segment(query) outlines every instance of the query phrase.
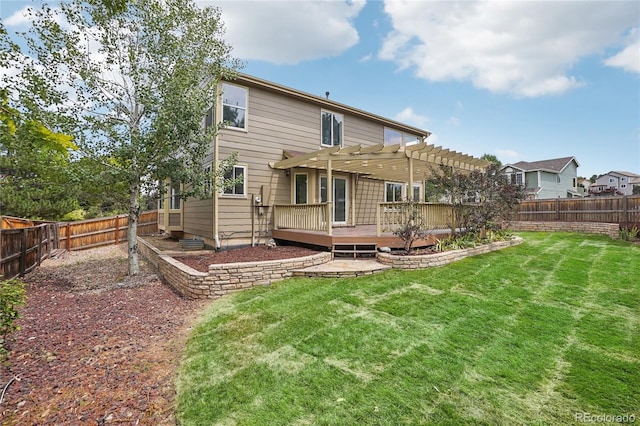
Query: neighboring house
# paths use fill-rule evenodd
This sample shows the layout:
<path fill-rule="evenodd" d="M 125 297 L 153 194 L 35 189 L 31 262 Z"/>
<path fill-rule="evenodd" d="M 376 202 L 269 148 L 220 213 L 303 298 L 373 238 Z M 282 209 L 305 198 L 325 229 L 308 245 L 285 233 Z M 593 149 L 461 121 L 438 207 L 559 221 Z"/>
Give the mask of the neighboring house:
<path fill-rule="evenodd" d="M 178 185 L 167 189 L 167 198 L 160 204 L 159 228 L 178 236 L 203 238 L 208 245 L 218 245 L 261 242 L 270 237 L 331 247 L 336 242 L 330 239 L 339 227 L 350 227 L 350 242 L 363 242 L 364 228 L 353 227 L 369 226 L 368 234 L 381 237 L 381 216 L 393 210 L 383 203 L 401 201 L 410 195 L 419 200 L 424 200 L 424 181 L 430 174 L 433 166 L 443 163 L 465 170 L 481 169 L 489 165 L 487 161 L 425 143 L 429 132 L 321 97 L 313 95 L 250 76 L 241 74 L 235 80 L 220 82 L 221 97 L 204 121 L 206 126 L 222 119 L 229 124 L 217 134 L 206 160 L 206 167 L 216 168 L 216 159 L 228 158 L 233 152 L 238 152 L 238 161 L 232 172 L 233 177 L 242 176 L 244 182 L 204 200 L 180 200 Z M 377 239 L 375 245 L 390 243 Z"/>
<path fill-rule="evenodd" d="M 589 193 L 589 189 L 592 184 L 590 180 L 586 178 L 578 178 L 578 190 L 581 194 L 585 196 Z"/>
<path fill-rule="evenodd" d="M 611 171 L 603 175 L 599 176 L 596 180 L 595 184 L 590 187 L 590 194 L 596 196 L 610 196 L 633 195 L 633 187 L 640 184 L 640 175 L 634 173 L 622 171 Z"/>
<path fill-rule="evenodd" d="M 564 157 L 560 158 L 540 161 L 530 162 L 521 161 L 514 164 L 508 164 L 502 167 L 502 171 L 512 183 L 524 185 L 527 198 L 532 199 L 565 198 L 581 197 L 583 194 L 578 188 L 577 168 L 580 166 L 575 157 Z"/>

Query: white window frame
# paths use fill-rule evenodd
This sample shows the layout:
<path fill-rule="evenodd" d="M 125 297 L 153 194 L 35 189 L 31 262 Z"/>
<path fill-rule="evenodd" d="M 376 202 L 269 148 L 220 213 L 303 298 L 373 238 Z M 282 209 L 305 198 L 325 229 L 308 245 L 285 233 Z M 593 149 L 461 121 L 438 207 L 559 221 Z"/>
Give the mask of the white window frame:
<path fill-rule="evenodd" d="M 406 133 L 391 127 L 384 127 L 383 134 L 383 141 L 384 145 L 400 144 L 404 146 L 408 146 L 413 145 L 419 143 L 421 139 L 420 136 L 409 133 Z"/>
<path fill-rule="evenodd" d="M 169 209 L 172 210 L 180 210 L 181 206 L 180 189 L 180 184 L 175 185 L 171 182 L 170 190 L 169 205 Z"/>
<path fill-rule="evenodd" d="M 213 177 L 212 172 L 213 168 L 211 162 L 204 167 L 204 174 L 205 174 L 203 183 L 204 191 L 207 195 L 212 195 L 213 187 Z"/>
<path fill-rule="evenodd" d="M 243 165 L 234 165 L 231 172 L 232 178 L 237 177 L 236 169 L 242 169 L 243 173 L 242 189 L 242 193 L 235 193 L 236 186 L 227 189 L 223 189 L 220 195 L 224 197 L 235 198 L 246 198 L 247 194 L 247 183 L 248 179 L 247 174 L 247 166 Z M 226 192 L 229 190 L 234 192 Z"/>
<path fill-rule="evenodd" d="M 295 173 L 294 175 L 293 188 L 294 189 L 293 198 L 294 204 L 308 204 L 309 202 L 309 174 L 307 173 Z M 298 176 L 305 176 L 306 180 L 305 182 L 306 190 L 306 196 L 304 202 L 298 202 L 298 197 L 297 188 L 298 190 L 297 180 Z"/>
<path fill-rule="evenodd" d="M 401 183 L 397 182 L 385 181 L 385 189 L 384 198 L 385 202 L 389 203 L 390 202 L 402 202 L 403 200 L 404 185 Z M 390 201 L 389 202 L 388 196 L 389 190 L 389 186 L 393 186 L 395 188 L 399 187 L 400 189 L 400 199 L 395 199 L 395 197 L 396 191 L 393 191 L 394 196 L 394 200 Z"/>
<path fill-rule="evenodd" d="M 344 115 L 342 114 L 327 110 L 321 110 L 321 118 L 320 139 L 320 143 L 322 147 L 332 147 L 337 146 L 344 147 L 344 128 L 345 126 Z M 332 124 L 333 124 L 333 117 L 340 117 L 341 121 L 339 145 L 333 145 L 334 135 L 334 129 L 333 125 L 331 127 L 331 134 L 330 138 L 331 140 L 331 144 L 325 144 L 323 139 L 324 131 L 323 133 L 324 127 L 323 129 L 324 123 L 324 118 L 323 120 L 325 114 L 331 114 L 332 118 Z"/>
<path fill-rule="evenodd" d="M 228 129 L 247 132 L 248 128 L 248 88 L 241 86 L 225 82 L 223 82 L 221 88 L 222 86 L 222 119 L 224 122 L 224 111 L 225 107 L 233 108 L 241 110 L 244 112 L 244 127 L 238 127 L 231 125 L 226 125 L 224 129 Z M 244 90 L 245 99 L 244 106 L 233 105 L 225 103 L 224 92 L 225 86 L 232 86 L 236 88 Z"/>

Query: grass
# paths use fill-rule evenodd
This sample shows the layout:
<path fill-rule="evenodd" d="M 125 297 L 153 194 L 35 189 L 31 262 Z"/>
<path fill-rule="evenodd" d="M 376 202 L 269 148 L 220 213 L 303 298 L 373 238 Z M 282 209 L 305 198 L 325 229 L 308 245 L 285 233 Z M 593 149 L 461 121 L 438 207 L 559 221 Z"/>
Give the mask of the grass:
<path fill-rule="evenodd" d="M 267 287 L 253 289 L 225 297 L 213 303 L 190 336 L 178 378 L 177 417 L 181 425 L 240 424 L 245 425 L 426 424 L 524 424 L 549 425 L 578 423 L 578 413 L 614 416 L 632 415 L 640 419 L 640 246 L 603 237 L 564 233 L 521 233 L 526 242 L 519 246 L 465 260 L 443 267 L 417 271 L 389 271 L 379 275 L 353 279 L 290 279 Z"/>

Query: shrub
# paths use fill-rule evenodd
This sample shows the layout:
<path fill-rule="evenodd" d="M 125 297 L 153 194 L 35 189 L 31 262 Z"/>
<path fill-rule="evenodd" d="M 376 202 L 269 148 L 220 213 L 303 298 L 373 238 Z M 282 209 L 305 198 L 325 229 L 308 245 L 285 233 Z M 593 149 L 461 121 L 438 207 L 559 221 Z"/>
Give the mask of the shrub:
<path fill-rule="evenodd" d="M 413 245 L 416 241 L 427 236 L 431 232 L 426 227 L 425 219 L 422 214 L 420 203 L 411 199 L 407 199 L 400 206 L 401 210 L 402 224 L 400 228 L 392 233 L 402 239 L 404 246 L 404 251 L 408 254 L 412 251 Z"/>
<path fill-rule="evenodd" d="M 640 233 L 640 229 L 639 229 L 635 226 L 631 227 L 633 228 L 625 227 L 620 229 L 619 234 L 619 238 L 622 240 L 629 241 L 633 241 L 639 237 Z"/>
<path fill-rule="evenodd" d="M 0 280 L 0 360 L 7 355 L 10 335 L 20 327 L 15 322 L 20 316 L 18 309 L 26 303 L 26 288 L 24 282 L 17 279 Z"/>

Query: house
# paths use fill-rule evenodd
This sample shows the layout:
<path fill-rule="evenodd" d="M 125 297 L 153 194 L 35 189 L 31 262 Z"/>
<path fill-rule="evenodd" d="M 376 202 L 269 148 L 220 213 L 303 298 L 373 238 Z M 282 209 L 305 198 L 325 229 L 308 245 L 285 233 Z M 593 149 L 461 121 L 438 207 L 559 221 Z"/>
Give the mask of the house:
<path fill-rule="evenodd" d="M 527 198 L 532 199 L 567 198 L 579 197 L 583 195 L 578 188 L 577 168 L 580 166 L 575 157 L 565 157 L 553 159 L 531 162 L 520 161 L 514 164 L 507 164 L 500 169 L 512 183 L 520 184 L 525 186 Z"/>
<path fill-rule="evenodd" d="M 634 173 L 622 171 L 611 171 L 603 175 L 599 176 L 596 180 L 595 184 L 590 187 L 589 194 L 596 196 L 611 196 L 632 195 L 634 186 L 640 186 L 640 175 Z"/>
<path fill-rule="evenodd" d="M 434 166 L 444 163 L 463 170 L 482 169 L 488 165 L 487 161 L 427 143 L 428 131 L 411 126 L 333 101 L 326 97 L 313 95 L 241 73 L 235 80 L 220 82 L 220 97 L 203 124 L 207 125 L 222 119 L 228 125 L 216 135 L 206 160 L 206 167 L 217 168 L 216 159 L 224 159 L 236 152 L 238 160 L 230 175 L 243 178 L 241 183 L 203 200 L 189 199 L 183 202 L 179 197 L 180 186 L 168 188 L 166 198 L 159 210 L 159 229 L 184 238 L 200 237 L 210 246 L 263 243 L 268 238 L 306 243 L 335 248 L 337 239 L 345 233 L 341 242 L 370 244 L 372 248 L 382 245 L 397 246 L 388 230 L 395 209 L 390 205 L 411 196 L 419 200 L 424 200 L 424 180 L 431 175 Z M 446 207 L 425 205 L 432 215 L 439 215 L 441 222 L 445 221 Z"/>

